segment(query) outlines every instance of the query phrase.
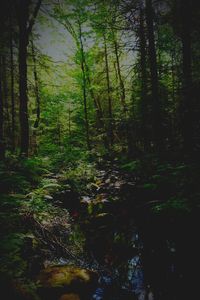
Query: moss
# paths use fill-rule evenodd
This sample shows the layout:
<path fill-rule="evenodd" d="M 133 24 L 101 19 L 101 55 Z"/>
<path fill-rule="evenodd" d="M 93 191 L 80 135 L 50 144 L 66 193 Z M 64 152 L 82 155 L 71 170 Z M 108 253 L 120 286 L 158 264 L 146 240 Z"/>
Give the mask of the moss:
<path fill-rule="evenodd" d="M 79 295 L 72 293 L 68 294 L 65 294 L 60 297 L 59 300 L 80 300 L 80 299 Z"/>
<path fill-rule="evenodd" d="M 41 271 L 38 277 L 38 293 L 42 300 L 53 300 L 58 299 L 79 300 L 79 294 L 81 299 L 90 299 L 91 293 L 95 289 L 97 282 L 97 277 L 98 279 L 97 273 L 89 270 L 77 267 L 71 266 L 51 266 Z"/>
<path fill-rule="evenodd" d="M 43 286 L 44 287 L 50 288 L 55 287 L 60 287 L 69 286 L 73 283 L 78 282 L 76 283 L 81 282 L 86 284 L 93 280 L 94 275 L 95 273 L 91 271 L 84 269 L 79 268 L 72 266 L 51 266 L 47 268 L 43 270 L 42 270 L 38 277 L 39 284 Z"/>

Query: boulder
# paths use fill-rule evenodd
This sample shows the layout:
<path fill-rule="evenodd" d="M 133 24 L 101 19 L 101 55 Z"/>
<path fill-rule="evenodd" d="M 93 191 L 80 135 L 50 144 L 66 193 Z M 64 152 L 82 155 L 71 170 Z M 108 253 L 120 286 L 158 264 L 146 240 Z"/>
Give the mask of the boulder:
<path fill-rule="evenodd" d="M 58 299 L 61 300 L 81 300 L 79 296 L 79 295 L 72 293 L 67 293 L 69 294 L 64 294 Z"/>
<path fill-rule="evenodd" d="M 89 270 L 73 266 L 65 265 L 63 266 L 50 266 L 40 272 L 37 279 L 38 287 L 38 293 L 42 300 L 57 300 L 57 299 L 61 300 L 67 299 L 72 300 L 85 299 L 89 299 L 92 293 L 96 286 L 98 280 L 98 276 L 96 272 Z"/>

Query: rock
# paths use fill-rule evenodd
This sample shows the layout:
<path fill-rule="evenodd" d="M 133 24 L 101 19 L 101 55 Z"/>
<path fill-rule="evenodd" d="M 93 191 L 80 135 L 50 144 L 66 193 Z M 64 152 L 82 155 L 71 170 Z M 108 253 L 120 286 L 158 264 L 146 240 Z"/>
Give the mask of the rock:
<path fill-rule="evenodd" d="M 78 294 L 71 293 L 69 294 L 65 294 L 60 297 L 59 300 L 81 300 Z"/>
<path fill-rule="evenodd" d="M 38 276 L 38 292 L 42 300 L 55 300 L 60 299 L 58 300 L 70 299 L 68 300 L 88 299 L 95 288 L 97 283 L 98 277 L 97 273 L 89 270 L 80 268 L 73 266 L 66 265 L 64 266 L 50 266 L 40 272 Z"/>

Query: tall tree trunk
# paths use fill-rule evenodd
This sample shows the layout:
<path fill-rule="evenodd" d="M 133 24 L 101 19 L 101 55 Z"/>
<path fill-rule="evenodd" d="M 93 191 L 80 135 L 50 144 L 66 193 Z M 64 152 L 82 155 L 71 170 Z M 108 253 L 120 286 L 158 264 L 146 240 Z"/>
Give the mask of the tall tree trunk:
<path fill-rule="evenodd" d="M 89 87 L 89 91 L 92 99 L 93 99 L 95 110 L 96 110 L 97 120 L 98 127 L 103 128 L 104 128 L 103 117 L 103 113 L 102 109 L 101 104 L 98 99 L 95 95 L 91 82 L 90 73 L 90 71 L 86 60 L 84 48 L 82 40 L 82 32 L 81 25 L 79 22 L 79 39 L 81 55 L 83 62 L 82 71 L 84 74 L 86 82 L 86 86 L 88 82 Z"/>
<path fill-rule="evenodd" d="M 107 43 L 105 33 L 103 34 L 104 42 L 104 50 L 105 62 L 106 78 L 107 86 L 108 104 L 108 110 L 109 122 L 108 126 L 109 126 L 108 130 L 109 134 L 109 140 L 111 147 L 113 144 L 113 123 L 112 106 L 112 102 L 111 91 L 110 80 L 109 69 L 108 58 Z"/>
<path fill-rule="evenodd" d="M 10 139 L 11 135 L 10 128 L 10 117 L 9 106 L 8 89 L 8 84 L 7 79 L 8 81 L 7 74 L 7 64 L 5 56 L 2 56 L 2 65 L 3 63 L 2 70 L 2 77 L 3 87 L 3 91 L 4 113 L 5 111 L 4 120 L 4 136 L 6 144 L 6 148 L 10 148 Z"/>
<path fill-rule="evenodd" d="M 68 129 L 69 139 L 70 149 L 71 147 L 71 106 L 69 102 L 68 113 Z"/>
<path fill-rule="evenodd" d="M 182 128 L 183 144 L 185 152 L 189 154 L 193 148 L 193 125 L 192 108 L 193 102 L 191 92 L 192 82 L 191 59 L 191 24 L 192 20 L 191 15 L 191 5 L 189 1 L 185 0 L 180 0 L 181 10 L 181 16 L 182 38 L 182 73 L 183 77 L 182 86 L 182 101 L 181 105 L 182 107 L 181 111 L 182 117 L 182 125 L 181 123 Z"/>
<path fill-rule="evenodd" d="M 90 71 L 85 58 L 85 53 L 84 55 L 84 62 L 86 74 L 87 82 L 88 82 L 90 94 L 92 99 L 93 99 L 94 105 L 96 111 L 98 127 L 103 128 L 104 128 L 103 117 L 103 113 L 102 109 L 101 104 L 98 99 L 95 95 L 92 85 L 90 75 Z M 84 53 L 84 48 L 83 51 Z"/>
<path fill-rule="evenodd" d="M 143 99 L 146 98 L 147 94 L 147 69 L 146 60 L 147 62 L 146 51 L 147 46 L 146 43 L 145 31 L 144 18 L 144 14 L 143 9 L 141 9 L 140 14 L 140 27 L 139 31 L 140 47 L 140 55 L 141 73 L 141 87 L 142 97 Z"/>
<path fill-rule="evenodd" d="M 29 149 L 29 129 L 28 110 L 28 106 L 27 83 L 27 48 L 29 40 L 29 37 L 32 31 L 33 26 L 41 5 L 42 0 L 38 0 L 35 4 L 34 10 L 33 10 L 31 18 L 29 20 L 29 8 L 32 0 L 18 0 L 17 11 L 18 9 L 19 27 L 19 86 L 20 102 L 19 113 L 20 117 L 21 139 L 21 154 L 27 157 Z"/>
<path fill-rule="evenodd" d="M 90 75 L 90 71 L 86 61 L 86 59 L 84 59 L 84 63 L 86 72 L 87 82 L 89 86 L 89 90 L 92 100 L 93 98 L 94 106 L 96 111 L 97 121 L 97 127 L 106 132 L 105 124 L 103 120 L 104 116 L 103 114 L 103 110 L 100 102 L 93 89 L 91 80 Z M 102 140 L 104 140 L 104 145 L 107 150 L 109 147 L 108 142 L 106 137 Z M 84 56 L 85 58 L 85 55 Z"/>
<path fill-rule="evenodd" d="M 89 87 L 90 93 L 93 100 L 95 109 L 96 111 L 98 127 L 103 128 L 104 128 L 103 115 L 103 111 L 101 105 L 101 104 L 98 99 L 95 95 L 94 91 L 92 87 L 90 76 L 88 73 L 87 76 Z"/>
<path fill-rule="evenodd" d="M 147 149 L 149 143 L 148 130 L 147 128 L 148 124 L 148 109 L 149 103 L 147 103 L 147 53 L 146 49 L 147 49 L 145 32 L 144 17 L 144 12 L 142 8 L 140 11 L 140 16 L 139 33 L 138 31 L 139 36 L 139 40 L 140 58 L 140 64 L 141 84 L 141 95 L 140 110 L 142 134 L 144 147 L 144 150 Z"/>
<path fill-rule="evenodd" d="M 14 63 L 13 46 L 13 36 L 12 32 L 13 28 L 12 21 L 12 15 L 10 15 L 10 74 L 11 82 L 10 80 L 11 98 L 11 131 L 12 149 L 14 152 L 15 148 L 15 126 L 16 128 L 15 119 L 15 101 L 14 84 Z"/>
<path fill-rule="evenodd" d="M 40 102 L 39 85 L 37 70 L 36 61 L 35 51 L 33 41 L 31 38 L 31 47 L 32 53 L 33 65 L 33 69 L 35 85 L 35 89 L 36 103 L 36 119 L 34 124 L 34 128 L 38 128 L 40 119 Z"/>
<path fill-rule="evenodd" d="M 4 108 L 3 101 L 2 84 L 2 58 L 0 55 L 0 158 L 1 160 L 4 159 L 5 153 L 4 136 L 4 132 L 3 128 L 4 122 Z"/>
<path fill-rule="evenodd" d="M 152 100 L 153 122 L 153 137 L 156 151 L 161 151 L 162 139 L 161 114 L 158 87 L 158 76 L 157 59 L 156 55 L 155 38 L 154 34 L 153 17 L 154 12 L 153 9 L 152 4 L 152 0 L 145 0 L 146 6 L 146 15 L 147 29 L 148 35 L 149 57 L 150 72 L 151 80 L 151 86 Z"/>
<path fill-rule="evenodd" d="M 85 122 L 86 134 L 86 140 L 88 149 L 90 150 L 91 148 L 89 134 L 89 125 L 88 116 L 87 99 L 87 93 L 86 88 L 87 82 L 86 77 L 86 73 L 84 61 L 85 61 L 84 52 L 82 37 L 82 30 L 80 22 L 79 25 L 79 40 L 80 44 L 81 60 L 82 79 L 82 89 L 83 93 L 84 109 Z"/>
<path fill-rule="evenodd" d="M 121 70 L 119 58 L 119 52 L 118 50 L 119 46 L 117 40 L 117 39 L 114 33 L 113 32 L 114 44 L 114 48 L 116 60 L 117 72 L 119 80 L 120 90 L 120 97 L 123 108 L 124 114 L 126 115 L 127 110 L 125 98 L 126 98 L 125 93 L 125 89 L 124 84 L 121 73 Z"/>
<path fill-rule="evenodd" d="M 29 5 L 25 2 L 28 2 L 25 0 L 20 1 L 22 2 L 19 11 L 19 83 L 20 105 L 19 111 L 20 117 L 21 139 L 21 154 L 28 156 L 29 144 L 29 132 L 28 111 L 28 107 L 27 84 L 27 52 L 28 40 L 27 25 L 29 13 Z"/>

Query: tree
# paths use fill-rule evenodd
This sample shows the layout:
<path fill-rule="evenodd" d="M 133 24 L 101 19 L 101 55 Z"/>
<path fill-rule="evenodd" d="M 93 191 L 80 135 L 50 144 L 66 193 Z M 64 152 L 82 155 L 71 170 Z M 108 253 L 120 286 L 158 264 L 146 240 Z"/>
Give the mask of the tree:
<path fill-rule="evenodd" d="M 154 30 L 153 21 L 153 17 L 154 13 L 152 5 L 152 0 L 147 0 L 145 1 L 146 5 L 146 21 L 147 25 L 148 41 L 148 47 L 150 71 L 151 86 L 152 104 L 152 109 L 153 113 L 152 118 L 153 126 L 153 135 L 155 146 L 155 147 L 158 151 L 161 149 L 162 139 L 162 130 L 161 115 L 161 111 L 159 97 L 158 71 L 157 62 L 156 52 L 155 41 Z"/>
<path fill-rule="evenodd" d="M 4 137 L 3 127 L 4 123 L 4 108 L 3 101 L 2 84 L 2 58 L 0 55 L 0 68 L 1 66 L 0 71 L 0 158 L 1 160 L 4 159 L 5 152 Z"/>
<path fill-rule="evenodd" d="M 38 0 L 36 5 L 35 5 L 33 13 L 30 19 L 30 13 L 29 8 L 30 10 L 31 0 L 17 0 L 17 6 L 19 25 L 19 77 L 20 75 L 19 82 L 20 106 L 20 117 L 21 139 L 21 154 L 28 156 L 29 144 L 29 131 L 28 108 L 27 84 L 27 49 L 31 32 L 42 1 L 43 0 Z"/>
<path fill-rule="evenodd" d="M 12 10 L 11 8 L 10 17 L 10 37 L 9 42 L 10 40 L 10 79 L 11 77 L 10 83 L 11 101 L 11 125 L 12 123 L 11 127 L 12 137 L 11 135 L 12 149 L 14 152 L 15 148 L 15 132 L 16 128 L 15 115 L 15 104 L 14 85 L 14 63 L 13 44 L 13 30 L 12 15 Z"/>
<path fill-rule="evenodd" d="M 107 42 L 106 37 L 106 33 L 103 33 L 104 46 L 104 50 L 105 66 L 106 78 L 107 88 L 108 106 L 108 116 L 109 120 L 108 127 L 108 131 L 110 146 L 113 146 L 113 122 L 112 105 L 111 87 L 110 81 L 109 68 L 108 57 Z"/>
<path fill-rule="evenodd" d="M 35 89 L 34 87 L 35 92 L 36 102 L 36 119 L 34 123 L 34 128 L 37 129 L 39 125 L 40 117 L 40 96 L 39 85 L 38 74 L 37 70 L 36 57 L 34 45 L 33 38 L 32 38 L 30 42 L 31 42 L 32 57 L 33 63 L 33 69 L 34 81 Z"/>
<path fill-rule="evenodd" d="M 182 55 L 182 77 L 183 75 L 182 84 L 182 97 L 183 99 L 181 105 L 182 122 L 181 127 L 182 125 L 183 146 L 186 153 L 190 154 L 192 150 L 194 145 L 193 136 L 193 119 L 192 110 L 193 102 L 191 90 L 192 88 L 192 74 L 191 63 L 192 59 L 191 38 L 191 32 L 192 16 L 191 3 L 185 0 L 180 2 L 181 18 L 181 27 Z"/>
<path fill-rule="evenodd" d="M 140 68 L 141 93 L 140 107 L 139 112 L 140 110 L 141 124 L 143 141 L 144 145 L 144 149 L 147 149 L 149 145 L 148 144 L 148 128 L 147 130 L 148 124 L 148 109 L 149 105 L 147 97 L 147 47 L 146 42 L 145 25 L 144 12 L 143 8 L 140 8 L 139 31 L 138 29 L 139 42 Z"/>
<path fill-rule="evenodd" d="M 89 151 L 91 147 L 90 145 L 89 132 L 88 109 L 87 106 L 87 90 L 86 92 L 87 86 L 86 88 L 87 82 L 86 77 L 85 60 L 83 44 L 82 37 L 82 30 L 80 20 L 78 20 L 79 34 L 78 36 L 80 45 L 81 59 L 82 80 L 82 88 L 83 94 L 84 110 L 85 120 L 86 136 L 87 144 Z"/>

